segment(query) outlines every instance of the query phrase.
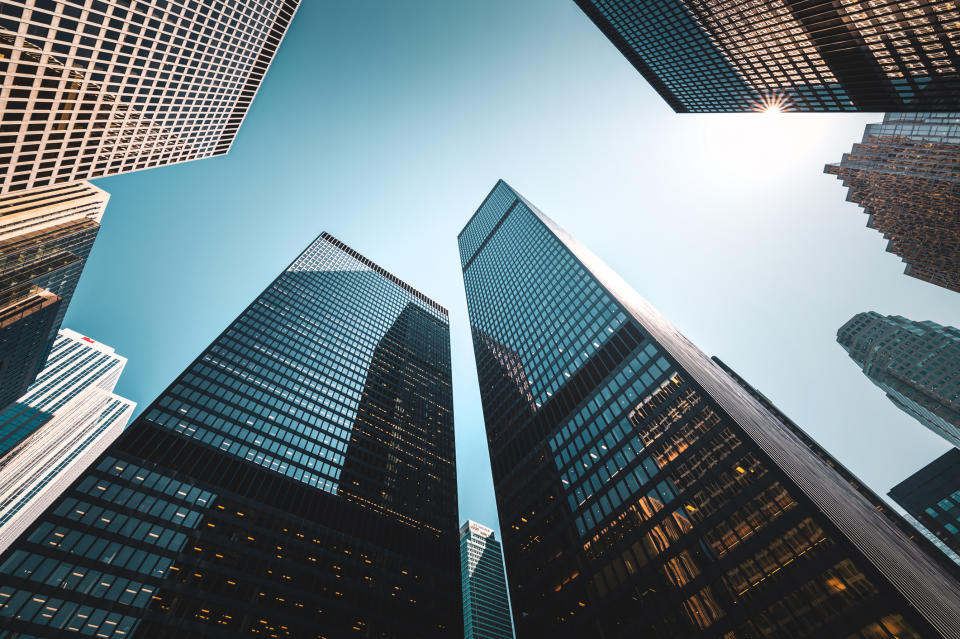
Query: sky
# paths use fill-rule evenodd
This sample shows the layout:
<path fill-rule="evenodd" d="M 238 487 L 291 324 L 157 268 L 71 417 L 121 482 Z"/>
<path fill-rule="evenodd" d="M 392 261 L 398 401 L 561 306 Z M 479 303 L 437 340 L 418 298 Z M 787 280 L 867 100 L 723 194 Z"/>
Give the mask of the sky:
<path fill-rule="evenodd" d="M 886 242 L 823 166 L 840 158 L 880 114 L 676 115 L 571 1 L 356 0 L 348 3 L 304 0 L 228 156 L 96 180 L 112 197 L 64 325 L 106 343 L 130 359 L 116 392 L 137 402 L 141 410 L 322 231 L 327 231 L 450 309 L 460 514 L 499 530 L 455 236 L 501 177 L 603 259 L 707 354 L 718 355 L 880 494 L 948 449 L 948 445 L 891 404 L 835 342 L 836 330 L 855 313 L 870 310 L 960 327 L 960 295 L 905 276 L 900 258 L 885 252 Z"/>

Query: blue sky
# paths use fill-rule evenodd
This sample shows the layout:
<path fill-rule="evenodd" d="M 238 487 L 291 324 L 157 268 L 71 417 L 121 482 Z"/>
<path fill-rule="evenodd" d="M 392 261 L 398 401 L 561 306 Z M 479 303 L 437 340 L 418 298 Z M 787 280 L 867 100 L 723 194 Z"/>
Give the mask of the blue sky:
<path fill-rule="evenodd" d="M 824 163 L 837 160 L 879 115 L 675 115 L 571 1 L 545 0 L 467 2 L 360 0 L 344 4 L 305 0 L 228 156 L 96 181 L 112 195 L 100 233 L 64 325 L 111 345 L 130 360 L 117 391 L 145 406 L 317 235 L 325 229 L 451 310 L 461 519 L 472 518 L 498 529 L 455 236 L 500 176 L 605 260 L 708 354 L 717 354 L 765 394 L 880 494 L 949 447 L 887 401 L 834 342 L 836 329 L 858 311 L 869 310 L 960 326 L 960 296 L 902 275 L 903 265 L 846 196 L 838 180 L 822 173 Z"/>

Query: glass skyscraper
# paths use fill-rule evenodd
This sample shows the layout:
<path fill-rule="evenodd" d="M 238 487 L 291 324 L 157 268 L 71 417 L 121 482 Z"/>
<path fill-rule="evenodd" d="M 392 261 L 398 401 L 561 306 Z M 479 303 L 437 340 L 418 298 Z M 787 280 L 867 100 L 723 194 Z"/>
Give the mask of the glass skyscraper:
<path fill-rule="evenodd" d="M 955 446 L 960 448 L 960 378 L 955 374 L 960 368 L 960 330 L 950 326 L 943 326 L 931 321 L 915 321 L 899 316 L 884 316 L 872 311 L 857 314 L 838 330 L 837 340 L 872 382 L 884 391 L 889 399 L 899 408 Z"/>
<path fill-rule="evenodd" d="M 460 549 L 464 624 L 463 639 L 514 639 L 501 546 L 493 530 L 476 522 L 468 520 L 460 527 Z"/>
<path fill-rule="evenodd" d="M 907 4 L 892 1 L 762 0 L 732 2 L 721 0 L 574 0 L 587 15 L 676 112 L 719 112 L 754 111 L 774 107 L 784 110 L 815 111 L 947 111 L 960 103 L 960 13 L 955 3 L 936 0 L 918 0 Z"/>
<path fill-rule="evenodd" d="M 957 582 L 795 434 L 572 237 L 502 181 L 497 184 L 458 237 L 517 637 L 540 637 L 778 637 L 906 638 L 960 637 Z"/>
<path fill-rule="evenodd" d="M 301 0 L 235 0 L 220 2 L 188 2 L 169 0 L 71 0 L 5 0 L 0 7 L 0 90 L 5 101 L 0 129 L 0 165 L 7 169 L 0 177 L 0 193 L 109 175 L 227 153 Z"/>
<path fill-rule="evenodd" d="M 934 535 L 949 549 L 944 551 L 956 558 L 960 552 L 960 451 L 954 447 L 891 489 L 887 494 Z"/>
<path fill-rule="evenodd" d="M 235 636 L 316 637 L 450 637 L 461 629 L 457 510 L 448 318 L 445 309 L 328 234 L 321 235 L 251 303 L 0 558 L 0 630 L 50 638 L 77 632 L 112 637 Z"/>
<path fill-rule="evenodd" d="M 50 351 L 97 235 L 109 194 L 84 181 L 0 196 L 0 409 L 5 408 L 26 392 Z"/>
<path fill-rule="evenodd" d="M 0 460 L 0 554 L 21 534 L 34 518 L 56 499 L 122 431 L 133 414 L 136 404 L 112 393 L 127 359 L 116 354 L 114 349 L 65 328 L 60 334 L 45 368 L 26 396 L 0 415 L 0 449 L 4 453 Z"/>
<path fill-rule="evenodd" d="M 887 250 L 898 255 L 907 263 L 905 274 L 960 293 L 960 112 L 946 113 L 886 113 L 882 123 L 867 124 L 862 140 L 838 163 L 826 165 L 824 172 L 838 176 L 848 188 L 847 199 L 860 205 L 869 216 L 867 226 L 879 230 L 889 241 Z"/>

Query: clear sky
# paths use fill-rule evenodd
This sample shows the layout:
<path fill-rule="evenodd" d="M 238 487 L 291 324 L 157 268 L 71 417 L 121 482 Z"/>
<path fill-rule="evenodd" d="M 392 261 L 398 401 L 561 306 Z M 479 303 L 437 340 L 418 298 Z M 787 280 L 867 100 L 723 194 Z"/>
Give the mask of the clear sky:
<path fill-rule="evenodd" d="M 450 309 L 461 519 L 471 518 L 498 529 L 455 236 L 500 176 L 606 261 L 707 353 L 720 356 L 881 494 L 949 447 L 891 404 L 835 343 L 836 329 L 857 312 L 869 310 L 960 326 L 960 295 L 904 276 L 899 258 L 884 251 L 886 244 L 833 176 L 822 174 L 824 162 L 837 161 L 880 115 L 675 115 L 570 0 L 360 0 L 339 3 L 305 0 L 228 156 L 96 181 L 112 195 L 103 225 L 64 325 L 111 345 L 130 359 L 117 391 L 145 407 L 314 237 L 325 229 Z"/>

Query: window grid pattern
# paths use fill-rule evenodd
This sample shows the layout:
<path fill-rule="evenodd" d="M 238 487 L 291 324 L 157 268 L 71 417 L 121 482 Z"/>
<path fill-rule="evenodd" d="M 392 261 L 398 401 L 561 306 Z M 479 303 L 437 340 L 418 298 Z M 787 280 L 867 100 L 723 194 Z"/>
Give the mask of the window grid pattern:
<path fill-rule="evenodd" d="M 182 0 L 126 0 L 110 3 L 99 0 L 13 0 L 0 6 L 0 70 L 4 71 L 0 98 L 6 105 L 0 121 L 0 166 L 6 167 L 0 182 L 0 193 L 101 176 L 206 157 L 226 152 L 300 0 L 235 0 L 219 3 L 199 3 Z"/>

